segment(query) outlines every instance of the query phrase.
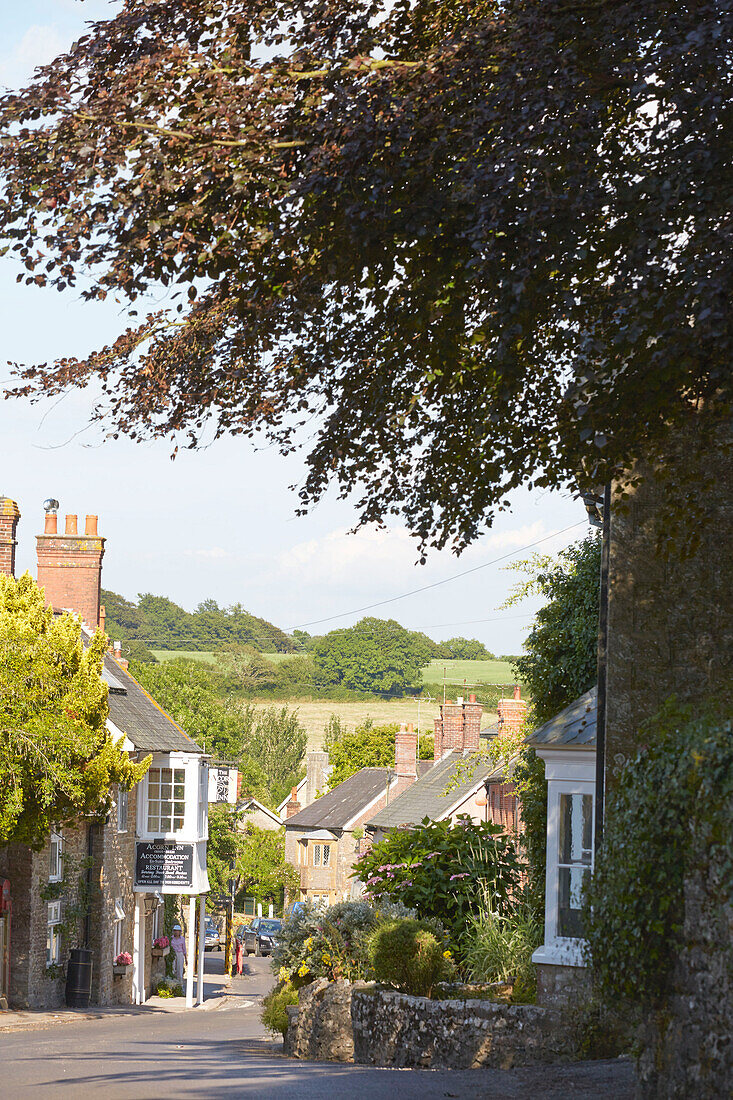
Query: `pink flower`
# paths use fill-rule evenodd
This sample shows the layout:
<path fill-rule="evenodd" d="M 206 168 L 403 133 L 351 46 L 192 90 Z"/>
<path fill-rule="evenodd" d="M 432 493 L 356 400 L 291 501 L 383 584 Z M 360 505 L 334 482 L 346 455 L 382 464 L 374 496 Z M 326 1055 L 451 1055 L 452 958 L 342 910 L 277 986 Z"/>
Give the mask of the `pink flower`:
<path fill-rule="evenodd" d="M 133 960 L 131 954 L 128 952 L 121 952 L 114 960 L 115 965 L 121 966 L 124 965 L 131 965 Z"/>
<path fill-rule="evenodd" d="M 164 949 L 170 946 L 170 942 L 167 936 L 161 936 L 153 941 L 153 947 L 157 949 Z"/>

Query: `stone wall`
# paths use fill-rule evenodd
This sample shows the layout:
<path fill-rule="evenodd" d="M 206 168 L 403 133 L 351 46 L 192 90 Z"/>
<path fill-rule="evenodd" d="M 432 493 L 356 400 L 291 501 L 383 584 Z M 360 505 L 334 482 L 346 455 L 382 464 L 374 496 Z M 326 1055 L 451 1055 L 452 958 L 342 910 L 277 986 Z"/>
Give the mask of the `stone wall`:
<path fill-rule="evenodd" d="M 729 873 L 720 854 L 711 856 L 709 847 L 701 843 L 696 871 L 685 883 L 685 916 L 682 936 L 683 946 L 675 961 L 671 993 L 663 1007 L 648 1020 L 644 1033 L 642 1050 L 637 1069 L 642 1096 L 651 1100 L 714 1100 L 731 1095 L 733 1083 L 733 907 L 729 899 Z"/>
<path fill-rule="evenodd" d="M 346 1061 L 385 1066 L 412 1067 L 446 1066 L 456 1068 L 525 1066 L 560 1061 L 572 1057 L 573 1051 L 561 1018 L 550 1010 L 535 1006 L 505 1005 L 486 1000 L 433 1000 L 377 989 L 368 983 L 328 982 L 322 978 L 301 990 L 298 1010 L 290 1009 L 290 1024 L 284 1049 L 291 1056 L 304 1059 Z"/>

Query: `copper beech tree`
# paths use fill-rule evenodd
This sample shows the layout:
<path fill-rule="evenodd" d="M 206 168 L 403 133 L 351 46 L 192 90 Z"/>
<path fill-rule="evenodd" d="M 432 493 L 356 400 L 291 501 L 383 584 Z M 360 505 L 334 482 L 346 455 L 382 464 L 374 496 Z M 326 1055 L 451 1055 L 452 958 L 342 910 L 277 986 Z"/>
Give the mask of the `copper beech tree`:
<path fill-rule="evenodd" d="M 459 0 L 121 0 L 117 15 L 98 24 L 21 91 L 0 97 L 0 235 L 28 282 L 129 303 L 129 328 L 86 358 L 16 366 L 16 394 L 43 396 L 93 381 L 104 388 L 99 411 L 119 434 L 174 436 L 195 445 L 207 420 L 221 433 L 265 433 L 284 450 L 304 445 L 309 465 L 300 498 L 306 508 L 334 478 L 343 494 L 354 490 L 362 521 L 400 512 L 423 543 L 461 547 L 477 535 L 518 484 L 595 486 L 641 457 L 654 459 L 672 430 L 702 404 L 711 434 L 731 406 L 731 273 L 732 51 L 733 6 L 729 0 Z"/>

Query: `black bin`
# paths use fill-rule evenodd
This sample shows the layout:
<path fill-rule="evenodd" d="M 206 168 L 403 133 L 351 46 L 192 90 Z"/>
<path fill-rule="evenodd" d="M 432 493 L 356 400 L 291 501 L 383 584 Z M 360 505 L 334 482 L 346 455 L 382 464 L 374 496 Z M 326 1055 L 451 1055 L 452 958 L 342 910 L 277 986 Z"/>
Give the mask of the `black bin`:
<path fill-rule="evenodd" d="M 90 950 L 81 948 L 71 949 L 67 970 L 65 994 L 66 1006 L 76 1008 L 87 1008 L 90 1001 L 92 974 L 92 956 Z"/>

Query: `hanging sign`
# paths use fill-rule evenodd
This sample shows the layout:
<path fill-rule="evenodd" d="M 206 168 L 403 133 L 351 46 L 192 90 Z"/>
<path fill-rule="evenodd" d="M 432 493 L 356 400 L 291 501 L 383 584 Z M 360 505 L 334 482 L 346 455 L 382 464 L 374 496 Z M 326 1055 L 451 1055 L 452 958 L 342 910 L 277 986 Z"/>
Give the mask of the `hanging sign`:
<path fill-rule="evenodd" d="M 236 804 L 237 796 L 237 784 L 238 772 L 236 768 L 209 765 L 209 784 L 208 799 L 209 803 L 221 803 Z"/>
<path fill-rule="evenodd" d="M 160 887 L 172 887 L 191 888 L 193 884 L 193 867 L 194 845 L 154 841 L 154 842 L 136 842 L 135 888 L 154 890 Z"/>

